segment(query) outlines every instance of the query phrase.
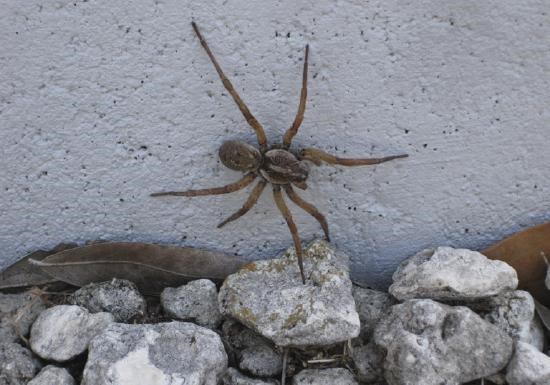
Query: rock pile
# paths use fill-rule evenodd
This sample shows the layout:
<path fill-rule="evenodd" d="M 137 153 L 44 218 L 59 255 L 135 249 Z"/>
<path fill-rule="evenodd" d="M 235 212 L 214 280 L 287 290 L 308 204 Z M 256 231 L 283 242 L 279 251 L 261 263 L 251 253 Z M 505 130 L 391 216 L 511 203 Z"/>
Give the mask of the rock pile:
<path fill-rule="evenodd" d="M 384 385 L 458 385 L 485 378 L 485 384 L 550 385 L 550 357 L 543 352 L 546 347 L 545 331 L 536 314 L 533 298 L 526 292 L 517 290 L 517 275 L 511 267 L 499 261 L 492 261 L 473 251 L 446 247 L 423 251 L 403 262 L 395 273 L 388 293 L 352 285 L 348 270 L 348 257 L 323 241 L 315 241 L 303 251 L 307 283 L 302 285 L 293 247 L 279 258 L 251 263 L 226 279 L 220 289 L 210 280 L 197 280 L 177 288 L 166 288 L 160 298 L 161 315 L 155 319 L 145 299 L 131 282 L 120 280 L 87 285 L 69 296 L 66 303 L 49 307 L 36 293 L 0 294 L 0 385 L 38 385 L 45 384 L 118 385 L 135 384 L 160 385 L 280 385 L 282 376 L 289 385 L 345 385 L 368 384 Z"/>

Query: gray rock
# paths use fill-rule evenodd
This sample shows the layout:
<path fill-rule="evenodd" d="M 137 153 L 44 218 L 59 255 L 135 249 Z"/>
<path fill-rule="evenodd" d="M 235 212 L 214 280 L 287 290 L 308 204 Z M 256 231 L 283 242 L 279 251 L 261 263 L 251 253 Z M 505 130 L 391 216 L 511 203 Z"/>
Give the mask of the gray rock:
<path fill-rule="evenodd" d="M 317 240 L 304 250 L 304 267 L 307 279 L 306 285 L 302 284 L 294 250 L 292 247 L 279 259 L 257 261 L 244 266 L 240 271 L 227 277 L 219 293 L 220 311 L 224 314 L 234 318 L 279 345 L 284 346 L 327 345 L 356 337 L 359 333 L 360 324 L 351 292 L 352 285 L 348 273 L 348 257 L 344 254 L 336 252 L 326 242 Z"/>
<path fill-rule="evenodd" d="M 384 381 L 384 375 L 383 366 L 385 358 L 385 351 L 372 342 L 368 342 L 370 343 L 354 346 L 351 355 L 351 357 L 355 365 L 357 372 L 358 379 L 365 383 L 378 383 Z"/>
<path fill-rule="evenodd" d="M 81 288 L 72 294 L 69 298 L 69 303 L 87 308 L 90 313 L 107 312 L 112 313 L 116 322 L 129 322 L 138 317 L 142 317 L 146 311 L 146 301 L 133 283 L 127 280 L 119 279 L 116 278 L 110 281 L 98 283 L 91 283 Z"/>
<path fill-rule="evenodd" d="M 202 279 L 189 282 L 187 285 L 181 286 L 177 288 L 168 288 L 164 289 L 161 295 L 161 303 L 166 313 L 171 317 L 183 320 L 191 320 L 200 325 L 211 328 L 215 328 L 219 326 L 222 320 L 222 316 L 219 310 L 218 303 L 218 295 L 216 285 L 211 281 L 207 279 Z"/>
<path fill-rule="evenodd" d="M 91 339 L 99 333 L 108 325 L 114 322 L 113 315 L 109 313 L 101 313 L 91 314 L 85 309 L 81 307 L 72 305 L 59 305 L 48 309 L 42 312 L 31 328 L 30 342 L 31 350 L 44 359 L 62 362 L 69 360 L 82 353 L 85 352 Z"/>
<path fill-rule="evenodd" d="M 58 367 L 52 365 L 48 365 L 41 370 L 36 377 L 29 382 L 28 385 L 75 385 L 75 381 L 66 369 Z"/>
<path fill-rule="evenodd" d="M 41 368 L 40 362 L 33 356 L 31 351 L 16 343 L 0 343 L 0 385 L 24 385 L 28 383 Z"/>
<path fill-rule="evenodd" d="M 550 384 L 550 357 L 539 351 L 531 345 L 519 341 L 516 345 L 514 354 L 508 366 L 506 379 L 510 385 L 546 385 Z"/>
<path fill-rule="evenodd" d="M 352 374 L 347 369 L 341 368 L 332 368 L 330 369 L 309 369 L 303 370 L 293 377 L 291 384 L 294 385 L 313 385 L 311 384 L 320 385 L 359 385 Z"/>
<path fill-rule="evenodd" d="M 92 340 L 90 347 L 81 385 L 115 385 L 138 384 L 187 385 L 216 385 L 227 368 L 227 358 L 221 339 L 215 332 L 191 323 L 174 321 L 169 323 L 132 325 L 124 324 L 112 324 L 102 333 Z"/>
<path fill-rule="evenodd" d="M 6 294 L 0 293 L 0 342 L 14 342 L 18 341 L 20 337 L 27 337 L 29 333 L 30 327 L 37 317 L 46 307 L 43 300 L 38 293 L 27 292 L 16 294 Z"/>
<path fill-rule="evenodd" d="M 261 377 L 272 377 L 278 375 L 282 372 L 283 362 L 282 355 L 266 344 L 262 344 L 246 348 L 241 351 L 239 362 L 239 369 L 249 372 L 253 375 Z"/>
<path fill-rule="evenodd" d="M 477 311 L 486 320 L 506 331 L 515 341 L 521 341 L 532 345 L 542 352 L 544 345 L 544 332 L 543 327 L 535 313 L 535 304 L 532 296 L 526 291 L 517 290 L 515 291 L 508 291 L 494 297 L 490 298 L 472 306 L 474 310 L 481 307 L 485 310 Z"/>
<path fill-rule="evenodd" d="M 428 298 L 441 301 L 452 300 L 471 301 L 496 295 L 508 290 L 515 290 L 518 284 L 517 273 L 513 268 L 504 262 L 496 260 L 490 260 L 480 253 L 465 249 L 454 249 L 450 247 L 439 247 L 434 250 L 425 250 L 402 262 L 393 275 L 393 283 L 389 289 L 389 293 L 401 301 L 414 298 Z"/>
<path fill-rule="evenodd" d="M 240 351 L 246 348 L 266 344 L 270 341 L 261 336 L 257 333 L 238 322 L 232 319 L 226 319 L 222 326 L 222 333 L 224 341 L 229 344 L 232 349 Z"/>
<path fill-rule="evenodd" d="M 222 380 L 222 385 L 279 385 L 279 381 L 270 379 L 266 380 L 251 378 L 244 375 L 237 370 L 233 368 L 228 368 Z"/>
<path fill-rule="evenodd" d="M 358 286 L 353 286 L 352 292 L 356 305 L 356 309 L 359 316 L 361 328 L 360 337 L 364 340 L 370 339 L 375 327 L 384 315 L 388 313 L 390 309 L 396 302 L 388 293 L 370 289 L 362 288 Z"/>
<path fill-rule="evenodd" d="M 384 364 L 386 381 L 391 385 L 418 384 L 427 385 L 458 384 L 489 376 L 498 372 L 506 366 L 512 354 L 513 342 L 506 332 L 484 320 L 470 309 L 462 306 L 453 307 L 441 304 L 431 300 L 410 300 L 398 305 L 393 306 L 390 313 L 375 329 L 374 340 L 378 345 L 386 349 L 386 356 Z"/>

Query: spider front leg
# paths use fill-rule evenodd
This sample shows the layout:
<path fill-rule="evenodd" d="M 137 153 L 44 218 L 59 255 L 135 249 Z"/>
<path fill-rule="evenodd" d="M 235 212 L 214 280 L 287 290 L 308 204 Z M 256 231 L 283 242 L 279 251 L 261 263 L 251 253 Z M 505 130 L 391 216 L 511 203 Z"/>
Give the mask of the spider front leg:
<path fill-rule="evenodd" d="M 255 131 L 260 148 L 263 151 L 267 150 L 267 141 L 263 127 L 261 125 L 252 114 L 235 89 L 230 81 L 226 76 L 214 56 L 205 40 L 199 30 L 195 22 L 191 22 L 192 26 L 202 45 L 210 59 L 224 86 L 234 100 L 247 122 L 252 128 Z"/>
<path fill-rule="evenodd" d="M 226 219 L 217 225 L 218 229 L 222 227 L 229 222 L 233 221 L 239 218 L 247 213 L 254 205 L 257 201 L 264 189 L 267 183 L 266 179 L 261 179 L 254 188 L 245 202 L 241 208 Z"/>
<path fill-rule="evenodd" d="M 330 243 L 329 231 L 327 222 L 323 214 L 321 214 L 315 206 L 302 199 L 294 190 L 290 184 L 288 185 L 284 185 L 285 191 L 290 199 L 297 205 L 312 216 L 318 221 L 322 228 L 324 232 L 326 240 Z"/>
<path fill-rule="evenodd" d="M 285 133 L 283 137 L 283 145 L 285 149 L 288 149 L 294 136 L 296 135 L 299 128 L 303 120 L 305 111 L 307 96 L 307 87 L 308 65 L 308 61 L 309 45 L 306 45 L 305 51 L 303 72 L 301 93 L 300 98 L 298 110 L 293 123 L 289 129 Z"/>
<path fill-rule="evenodd" d="M 301 242 L 298 235 L 297 228 L 293 220 L 290 212 L 284 201 L 281 191 L 280 185 L 273 185 L 273 194 L 275 202 L 279 210 L 283 216 L 291 233 L 293 240 L 296 252 L 298 263 L 303 284 L 305 284 L 305 277 L 303 265 L 302 251 Z"/>
<path fill-rule="evenodd" d="M 319 166 L 323 162 L 330 164 L 334 164 L 346 166 L 373 165 L 378 164 L 396 159 L 408 157 L 408 154 L 403 154 L 378 158 L 340 158 L 315 148 L 306 148 L 301 151 L 300 155 L 300 159 L 312 161 L 314 163 Z"/>
<path fill-rule="evenodd" d="M 150 194 L 150 196 L 154 197 L 165 196 L 181 196 L 190 197 L 212 195 L 216 195 L 229 193 L 237 191 L 243 189 L 255 180 L 257 176 L 255 173 L 248 173 L 242 178 L 238 181 L 224 186 L 212 188 L 194 190 L 190 190 L 178 192 L 172 191 L 166 192 L 162 192 Z"/>

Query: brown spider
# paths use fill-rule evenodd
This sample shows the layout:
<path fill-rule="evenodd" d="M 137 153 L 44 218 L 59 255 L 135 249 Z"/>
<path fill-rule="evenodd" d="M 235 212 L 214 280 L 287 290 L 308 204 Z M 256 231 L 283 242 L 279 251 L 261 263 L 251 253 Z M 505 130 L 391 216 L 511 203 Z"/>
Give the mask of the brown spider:
<path fill-rule="evenodd" d="M 289 150 L 291 142 L 303 120 L 307 96 L 308 44 L 305 48 L 305 52 L 301 93 L 298 110 L 294 121 L 283 137 L 282 145 L 268 146 L 263 127 L 254 117 L 240 97 L 229 80 L 225 75 L 195 23 L 191 22 L 192 27 L 213 64 L 225 88 L 233 98 L 248 123 L 256 133 L 260 149 L 239 141 L 224 141 L 219 150 L 220 161 L 228 168 L 239 171 L 246 172 L 245 176 L 236 182 L 220 187 L 178 192 L 162 192 L 151 194 L 151 196 L 183 196 L 190 197 L 231 193 L 242 189 L 252 183 L 256 178 L 260 179 L 241 208 L 219 224 L 218 228 L 246 214 L 257 201 L 267 183 L 271 183 L 275 202 L 290 230 L 295 247 L 302 280 L 305 284 L 301 243 L 298 236 L 297 229 L 290 212 L 284 201 L 281 189 L 285 190 L 288 198 L 316 219 L 322 227 L 327 241 L 329 241 L 329 231 L 325 217 L 311 204 L 303 200 L 294 190 L 292 185 L 305 190 L 309 169 L 308 165 L 305 161 L 310 161 L 319 166 L 322 162 L 346 166 L 371 165 L 409 156 L 405 154 L 380 158 L 347 159 L 337 157 L 315 148 L 307 148 L 298 152 Z"/>

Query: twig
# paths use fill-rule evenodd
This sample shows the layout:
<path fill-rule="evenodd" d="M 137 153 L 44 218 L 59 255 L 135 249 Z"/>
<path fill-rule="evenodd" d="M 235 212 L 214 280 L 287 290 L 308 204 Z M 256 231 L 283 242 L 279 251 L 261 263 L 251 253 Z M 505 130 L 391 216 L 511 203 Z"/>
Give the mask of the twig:
<path fill-rule="evenodd" d="M 283 356 L 283 364 L 281 380 L 281 385 L 285 385 L 286 381 L 286 375 L 287 363 L 289 350 L 290 349 L 285 347 L 284 349 Z"/>

